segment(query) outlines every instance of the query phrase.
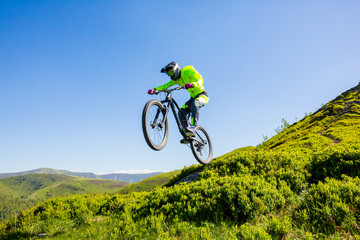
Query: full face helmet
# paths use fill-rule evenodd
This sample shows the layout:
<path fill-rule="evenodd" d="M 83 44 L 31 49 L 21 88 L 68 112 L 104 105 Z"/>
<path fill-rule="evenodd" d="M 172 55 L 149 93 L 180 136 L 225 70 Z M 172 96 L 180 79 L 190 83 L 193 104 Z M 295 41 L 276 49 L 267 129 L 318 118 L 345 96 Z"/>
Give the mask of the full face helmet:
<path fill-rule="evenodd" d="M 177 62 L 171 62 L 168 64 L 163 68 L 161 70 L 162 73 L 166 73 L 172 80 L 176 80 L 180 78 L 181 72 L 181 70 Z"/>

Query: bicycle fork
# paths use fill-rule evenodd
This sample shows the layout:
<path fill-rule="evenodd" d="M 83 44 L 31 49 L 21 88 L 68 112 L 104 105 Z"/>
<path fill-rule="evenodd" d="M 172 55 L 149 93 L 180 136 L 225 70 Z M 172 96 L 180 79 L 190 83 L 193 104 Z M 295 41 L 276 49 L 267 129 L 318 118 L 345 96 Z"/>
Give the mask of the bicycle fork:
<path fill-rule="evenodd" d="M 159 107 L 156 114 L 156 115 L 152 124 L 151 123 L 152 128 L 156 128 L 154 127 L 158 126 L 162 129 L 163 129 L 168 113 L 169 109 L 168 111 L 168 105 L 166 108 L 166 105 L 162 111 Z M 161 122 L 157 124 L 160 113 L 163 113 L 163 117 L 164 116 Z"/>

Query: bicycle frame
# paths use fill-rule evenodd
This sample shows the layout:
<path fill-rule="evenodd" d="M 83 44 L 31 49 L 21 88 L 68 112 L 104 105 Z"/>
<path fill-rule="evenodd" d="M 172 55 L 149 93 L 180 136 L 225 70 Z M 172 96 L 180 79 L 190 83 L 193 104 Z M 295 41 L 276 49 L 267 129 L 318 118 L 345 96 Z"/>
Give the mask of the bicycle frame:
<path fill-rule="evenodd" d="M 172 111 L 175 118 L 176 122 L 178 126 L 179 131 L 182 136 L 187 139 L 191 139 L 191 137 L 188 137 L 182 130 L 182 125 L 179 117 L 177 113 L 176 114 L 176 109 L 177 109 L 179 113 L 187 122 L 187 124 L 189 124 L 188 119 L 180 110 L 180 108 L 177 103 L 172 97 L 171 95 L 171 91 L 180 89 L 182 88 L 175 88 L 168 91 L 163 91 L 167 93 L 166 99 L 161 101 L 161 102 L 165 108 L 164 109 L 163 111 L 164 117 L 161 123 L 161 126 L 163 126 L 168 116 L 169 109 L 170 107 Z M 156 115 L 155 119 L 157 119 L 160 113 L 160 108 Z"/>

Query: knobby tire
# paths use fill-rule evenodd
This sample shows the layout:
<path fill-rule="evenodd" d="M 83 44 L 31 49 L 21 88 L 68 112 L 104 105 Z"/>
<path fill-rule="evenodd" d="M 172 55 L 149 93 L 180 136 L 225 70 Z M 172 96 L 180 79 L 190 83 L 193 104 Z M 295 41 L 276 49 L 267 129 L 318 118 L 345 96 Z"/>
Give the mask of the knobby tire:
<path fill-rule="evenodd" d="M 144 137 L 146 141 L 150 148 L 154 150 L 159 151 L 164 148 L 168 140 L 169 129 L 168 122 L 167 117 L 162 127 L 158 125 L 154 126 L 150 125 L 154 123 L 155 116 L 159 108 L 161 110 L 157 120 L 155 124 L 162 121 L 164 116 L 163 112 L 164 108 L 163 104 L 157 100 L 149 100 L 144 107 L 142 117 L 142 126 Z"/>
<path fill-rule="evenodd" d="M 195 137 L 190 143 L 193 154 L 197 161 L 202 164 L 208 164 L 212 159 L 213 153 L 212 144 L 209 135 L 203 127 L 199 126 L 198 125 L 195 129 Z"/>

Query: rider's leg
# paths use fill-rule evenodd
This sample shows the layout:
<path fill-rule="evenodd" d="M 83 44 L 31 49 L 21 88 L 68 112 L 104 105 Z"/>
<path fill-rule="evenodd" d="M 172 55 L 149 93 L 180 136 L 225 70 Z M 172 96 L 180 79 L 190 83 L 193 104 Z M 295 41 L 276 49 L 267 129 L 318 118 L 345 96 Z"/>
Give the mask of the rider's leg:
<path fill-rule="evenodd" d="M 205 106 L 208 102 L 208 97 L 204 95 L 201 96 L 197 98 L 192 102 L 191 109 L 191 123 L 193 126 L 197 126 L 197 124 L 199 117 L 199 112 L 201 107 Z"/>
<path fill-rule="evenodd" d="M 181 122 L 183 130 L 185 134 L 185 135 L 190 136 L 194 136 L 194 132 L 193 129 L 188 126 L 188 123 L 186 118 L 185 120 L 181 114 L 182 113 L 187 119 L 189 114 L 190 116 L 191 112 L 191 107 L 194 101 L 195 100 L 191 98 L 191 99 L 187 101 L 184 105 L 183 107 L 182 105 L 181 111 L 177 114 L 179 114 L 179 118 Z"/>
<path fill-rule="evenodd" d="M 189 100 L 183 105 L 178 113 L 179 118 L 183 128 L 184 130 L 187 126 L 187 120 L 183 118 L 183 114 L 187 119 L 188 116 L 191 112 L 191 102 L 194 100 L 192 99 Z"/>

